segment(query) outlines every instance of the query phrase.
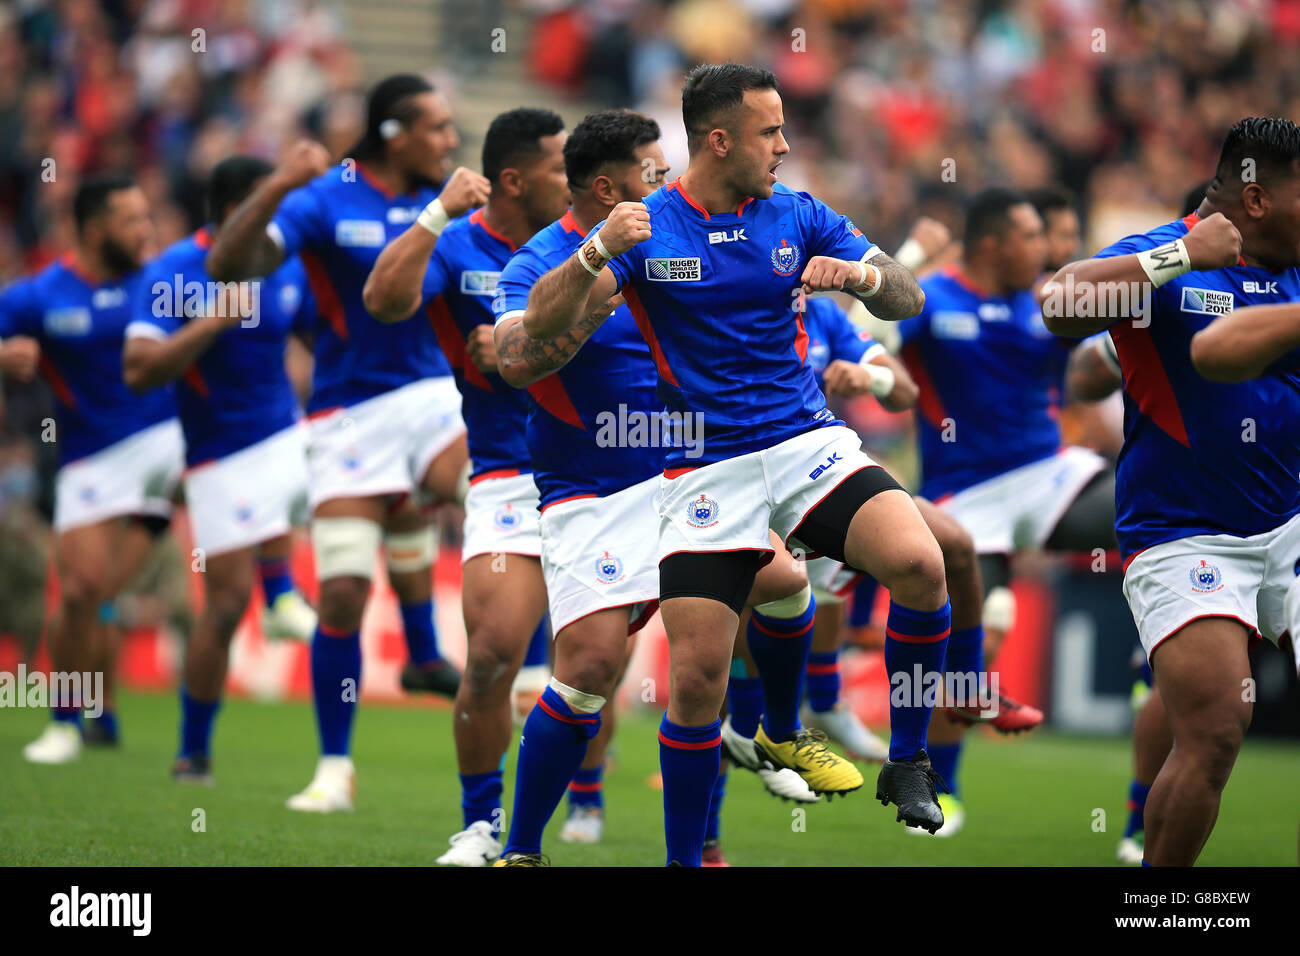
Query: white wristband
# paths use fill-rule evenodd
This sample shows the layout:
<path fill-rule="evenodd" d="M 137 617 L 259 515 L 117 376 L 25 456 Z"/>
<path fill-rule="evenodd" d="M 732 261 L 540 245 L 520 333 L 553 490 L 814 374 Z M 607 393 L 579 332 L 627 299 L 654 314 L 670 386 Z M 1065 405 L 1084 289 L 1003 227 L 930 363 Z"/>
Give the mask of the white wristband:
<path fill-rule="evenodd" d="M 588 243 L 584 243 L 575 250 L 575 256 L 582 266 L 594 277 L 600 277 L 601 269 L 594 266 L 588 261 L 587 254 Z M 593 252 L 597 251 L 593 249 Z"/>
<path fill-rule="evenodd" d="M 594 244 L 596 251 L 607 261 L 613 258 L 597 232 L 593 235 L 591 240 Z"/>
<path fill-rule="evenodd" d="M 416 221 L 433 236 L 438 237 L 449 221 L 449 216 L 439 199 L 433 199 L 420 214 Z"/>
<path fill-rule="evenodd" d="M 861 298 L 869 298 L 877 294 L 883 283 L 883 274 L 880 269 L 865 262 L 859 261 L 858 263 L 862 269 L 862 280 L 851 290 Z M 876 279 L 869 289 L 863 289 L 867 281 L 867 269 L 873 270 Z"/>
<path fill-rule="evenodd" d="M 893 258 L 908 271 L 915 272 L 927 261 L 928 257 L 922 245 L 917 239 L 909 237 L 899 249 Z"/>
<path fill-rule="evenodd" d="M 866 367 L 870 378 L 869 389 L 874 396 L 882 398 L 892 393 L 896 383 L 896 375 L 892 368 L 869 363 Z"/>
<path fill-rule="evenodd" d="M 1139 263 L 1154 286 L 1158 287 L 1192 270 L 1191 263 L 1183 238 L 1179 238 L 1171 243 L 1138 253 Z"/>

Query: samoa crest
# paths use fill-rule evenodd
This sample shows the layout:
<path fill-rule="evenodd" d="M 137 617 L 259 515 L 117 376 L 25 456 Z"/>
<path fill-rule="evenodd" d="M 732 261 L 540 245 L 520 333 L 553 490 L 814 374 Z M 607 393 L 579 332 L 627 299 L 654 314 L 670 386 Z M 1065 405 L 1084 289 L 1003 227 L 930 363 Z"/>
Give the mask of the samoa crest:
<path fill-rule="evenodd" d="M 703 494 L 687 503 L 687 523 L 697 528 L 703 528 L 715 526 L 718 520 L 719 506 L 715 500 Z"/>
<path fill-rule="evenodd" d="M 782 239 L 779 246 L 775 247 L 771 250 L 771 258 L 774 273 L 783 276 L 791 276 L 798 270 L 801 258 L 799 246 L 789 244 L 787 240 Z"/>
<path fill-rule="evenodd" d="M 1189 575 L 1193 590 L 1199 593 L 1209 593 L 1214 592 L 1222 588 L 1222 576 L 1219 568 L 1202 559 L 1199 564 L 1192 568 Z"/>
<path fill-rule="evenodd" d="M 519 527 L 521 518 L 518 512 L 514 509 L 512 503 L 507 503 L 496 510 L 494 517 L 494 522 L 497 528 L 503 531 L 512 531 Z"/>
<path fill-rule="evenodd" d="M 624 576 L 624 566 L 622 560 L 606 550 L 596 562 L 595 567 L 597 578 L 601 583 L 610 584 L 620 581 Z"/>

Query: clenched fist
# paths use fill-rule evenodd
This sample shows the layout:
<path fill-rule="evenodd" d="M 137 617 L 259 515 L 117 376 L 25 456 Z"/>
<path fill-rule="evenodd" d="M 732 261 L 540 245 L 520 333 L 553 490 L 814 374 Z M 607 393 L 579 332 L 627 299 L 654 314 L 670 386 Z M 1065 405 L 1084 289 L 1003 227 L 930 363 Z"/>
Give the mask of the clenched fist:
<path fill-rule="evenodd" d="M 598 235 L 610 256 L 617 257 L 637 244 L 650 238 L 651 234 L 650 218 L 646 205 L 639 202 L 622 202 L 614 207 Z"/>
<path fill-rule="evenodd" d="M 857 261 L 851 262 L 827 256 L 814 256 L 809 260 L 801 277 L 804 293 L 811 293 L 821 291 L 844 291 L 854 288 L 863 281 L 864 271 Z M 871 268 L 868 268 L 865 273 L 869 281 L 872 277 Z"/>
<path fill-rule="evenodd" d="M 946 248 L 951 240 L 951 233 L 944 224 L 930 217 L 922 216 L 914 224 L 909 234 L 909 238 L 917 241 L 924 252 L 927 260 L 934 258 L 939 252 Z"/>
<path fill-rule="evenodd" d="M 319 143 L 305 139 L 297 142 L 290 148 L 272 175 L 278 185 L 287 191 L 300 187 L 328 171 L 331 165 L 329 152 Z"/>
<path fill-rule="evenodd" d="M 1216 212 L 1197 223 L 1184 238 L 1192 270 L 1197 271 L 1222 269 L 1237 264 L 1241 254 L 1242 238 L 1236 227 L 1222 213 Z"/>
<path fill-rule="evenodd" d="M 475 327 L 466 338 L 466 349 L 468 358 L 484 373 L 489 373 L 497 371 L 498 365 L 498 356 L 494 338 L 493 326 L 485 323 Z"/>
<path fill-rule="evenodd" d="M 28 382 L 33 378 L 39 364 L 41 353 L 38 341 L 26 336 L 13 336 L 0 343 L 0 372 L 22 382 Z"/>
<path fill-rule="evenodd" d="M 444 209 L 450 218 L 457 218 L 485 204 L 490 194 L 490 183 L 487 178 L 465 167 L 457 167 L 447 181 L 438 197 L 442 203 Z"/>

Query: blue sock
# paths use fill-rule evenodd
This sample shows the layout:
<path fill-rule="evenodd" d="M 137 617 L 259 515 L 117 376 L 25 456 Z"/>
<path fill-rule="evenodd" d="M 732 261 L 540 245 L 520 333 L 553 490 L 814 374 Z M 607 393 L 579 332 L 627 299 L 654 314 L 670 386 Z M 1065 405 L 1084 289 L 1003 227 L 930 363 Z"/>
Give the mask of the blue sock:
<path fill-rule="evenodd" d="M 832 711 L 839 701 L 841 682 L 838 661 L 839 651 L 837 649 L 829 652 L 810 652 L 806 669 L 807 696 L 812 710 L 821 713 Z"/>
<path fill-rule="evenodd" d="M 1129 815 L 1123 837 L 1132 837 L 1136 832 L 1144 831 L 1144 815 L 1145 805 L 1151 788 L 1150 785 L 1144 785 L 1134 779 L 1131 783 L 1128 805 Z"/>
<path fill-rule="evenodd" d="M 958 781 L 959 762 L 963 746 L 962 740 L 953 743 L 939 744 L 933 744 L 927 750 L 934 769 L 948 786 L 951 794 L 954 798 L 960 799 L 960 791 Z"/>
<path fill-rule="evenodd" d="M 884 658 L 891 685 L 890 702 L 891 733 L 889 760 L 910 760 L 924 747 L 932 708 L 926 702 L 927 683 L 941 681 L 950 627 L 950 607 L 948 601 L 937 611 L 928 612 L 911 609 L 891 600 L 887 624 Z"/>
<path fill-rule="evenodd" d="M 713 788 L 705 830 L 705 841 L 718 841 L 720 832 L 720 812 L 725 795 L 728 770 L 722 769 L 719 773 Z"/>
<path fill-rule="evenodd" d="M 500 827 L 500 816 L 497 812 L 501 806 L 501 797 L 503 790 L 502 771 L 498 770 L 477 774 L 460 774 L 464 828 L 468 829 L 471 824 L 480 820 L 486 821 L 494 827 L 494 831 Z"/>
<path fill-rule="evenodd" d="M 543 831 L 584 759 L 589 740 L 599 731 L 601 717 L 599 712 L 591 714 L 575 712 L 553 687 L 547 686 L 526 719 L 519 746 L 514 804 L 506 852 L 539 853 Z"/>
<path fill-rule="evenodd" d="M 115 712 L 105 707 L 97 718 L 92 718 L 100 729 L 106 740 L 116 742 L 119 738 L 119 728 Z"/>
<path fill-rule="evenodd" d="M 699 867 L 713 790 L 720 770 L 721 721 L 716 719 L 703 727 L 684 727 L 670 722 L 665 714 L 661 722 L 659 733 L 667 863 L 675 861 L 684 866 Z"/>
<path fill-rule="evenodd" d="M 728 711 L 732 728 L 739 734 L 747 738 L 753 738 L 757 730 L 763 709 L 763 693 L 761 681 L 757 678 L 730 676 L 728 684 Z M 733 660 L 733 672 L 738 664 L 743 668 L 743 663 Z"/>
<path fill-rule="evenodd" d="M 974 627 L 952 631 L 947 644 L 944 667 L 945 677 L 956 677 L 950 682 L 955 689 L 957 699 L 952 702 L 959 706 L 976 706 L 979 700 L 969 700 L 967 690 L 973 691 L 978 696 L 983 688 L 988 686 L 983 653 L 984 634 L 982 624 Z M 974 674 L 973 682 L 966 676 Z"/>
<path fill-rule="evenodd" d="M 1145 857 L 1141 862 L 1141 866 L 1144 867 L 1152 867 L 1152 865 L 1145 860 Z"/>
<path fill-rule="evenodd" d="M 80 706 L 55 706 L 51 708 L 53 720 L 57 722 L 70 723 L 76 724 L 80 728 L 82 724 L 82 710 Z"/>
<path fill-rule="evenodd" d="M 180 693 L 182 713 L 180 747 L 179 756 L 200 755 L 205 756 L 209 755 L 211 733 L 215 716 L 220 706 L 220 700 L 206 701 L 193 698 L 183 686 Z"/>
<path fill-rule="evenodd" d="M 544 616 L 530 641 L 523 664 L 524 667 L 544 666 L 549 664 L 549 654 L 550 636 L 548 617 Z"/>
<path fill-rule="evenodd" d="M 322 755 L 349 755 L 351 730 L 360 688 L 362 660 L 359 630 L 338 634 L 318 625 L 311 644 L 310 661 L 314 704 Z"/>
<path fill-rule="evenodd" d="M 285 558 L 259 558 L 258 563 L 259 574 L 264 594 L 265 603 L 269 608 L 279 596 L 294 589 L 289 567 L 289 561 Z"/>
<path fill-rule="evenodd" d="M 803 689 L 803 678 L 811 643 L 816 603 L 810 596 L 809 606 L 794 618 L 775 618 L 754 610 L 747 626 L 748 645 L 762 681 L 764 706 L 762 721 L 767 735 L 774 743 L 791 739 L 800 728 L 798 713 Z"/>
<path fill-rule="evenodd" d="M 877 594 L 879 589 L 879 582 L 869 575 L 864 574 L 855 587 L 849 612 L 849 623 L 851 627 L 863 627 L 870 624 Z"/>
<path fill-rule="evenodd" d="M 603 807 L 603 779 L 604 763 L 596 767 L 588 769 L 580 767 L 574 774 L 569 786 L 568 794 L 570 807 L 593 807 L 599 809 Z"/>
<path fill-rule="evenodd" d="M 401 603 L 400 610 L 410 662 L 417 665 L 427 664 L 440 659 L 436 637 L 433 602 L 430 598 L 414 603 Z"/>

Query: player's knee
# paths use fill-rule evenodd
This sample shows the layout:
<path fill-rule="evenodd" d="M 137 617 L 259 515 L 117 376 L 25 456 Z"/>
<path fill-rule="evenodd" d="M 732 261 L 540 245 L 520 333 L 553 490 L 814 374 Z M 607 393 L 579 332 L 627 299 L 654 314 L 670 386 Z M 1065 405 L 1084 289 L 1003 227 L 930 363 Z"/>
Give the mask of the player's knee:
<path fill-rule="evenodd" d="M 512 663 L 516 656 L 514 647 L 508 636 L 493 628 L 478 628 L 469 635 L 465 670 L 462 680 L 462 689 L 475 697 L 485 697 L 497 693 L 507 693 L 512 675 Z"/>
<path fill-rule="evenodd" d="M 569 679 L 565 682 L 587 693 L 608 697 L 616 684 L 621 670 L 621 662 L 607 654 L 588 652 L 566 662 L 565 674 Z"/>
<path fill-rule="evenodd" d="M 672 669 L 671 694 L 674 701 L 683 709 L 688 711 L 707 707 L 720 702 L 725 692 L 730 661 L 696 660 L 689 667 Z"/>
<path fill-rule="evenodd" d="M 350 577 L 333 577 L 320 583 L 319 617 L 320 623 L 334 630 L 351 631 L 358 629 L 370 590 L 370 578 Z"/>
<path fill-rule="evenodd" d="M 978 560 L 973 539 L 967 531 L 955 522 L 942 522 L 931 528 L 941 552 L 947 576 L 951 578 L 964 577 L 973 573 L 978 564 Z"/>
<path fill-rule="evenodd" d="M 75 610 L 83 610 L 89 608 L 97 608 L 108 597 L 106 575 L 83 569 L 64 569 L 60 574 L 61 600 L 65 607 Z"/>
<path fill-rule="evenodd" d="M 209 585 L 205 593 L 206 610 L 212 617 L 216 630 L 225 640 L 229 640 L 238 626 L 251 596 L 251 582 L 237 581 L 227 581 Z"/>
<path fill-rule="evenodd" d="M 893 599 L 907 606 L 922 610 L 937 610 L 946 599 L 946 575 L 943 554 L 932 537 L 927 540 L 919 539 L 904 544 L 896 549 L 888 561 L 885 573 L 880 581 L 890 592 Z"/>
<path fill-rule="evenodd" d="M 1225 787 L 1240 750 L 1244 736 L 1244 729 L 1233 720 L 1215 726 L 1195 735 L 1193 747 L 1198 757 L 1197 762 L 1205 782 L 1213 791 L 1220 792 Z M 1179 746 L 1186 746 L 1180 741 Z"/>

